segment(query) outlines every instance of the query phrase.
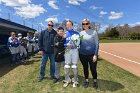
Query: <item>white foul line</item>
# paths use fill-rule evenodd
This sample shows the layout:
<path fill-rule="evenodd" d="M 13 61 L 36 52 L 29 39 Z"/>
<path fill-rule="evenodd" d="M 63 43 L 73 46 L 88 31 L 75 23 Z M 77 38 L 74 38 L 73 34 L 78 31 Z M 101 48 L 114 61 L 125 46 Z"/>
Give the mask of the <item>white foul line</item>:
<path fill-rule="evenodd" d="M 126 60 L 132 63 L 139 64 L 140 66 L 140 62 L 137 62 L 123 57 L 110 53 L 105 51 L 99 50 L 101 52 L 114 56 L 118 58 Z"/>

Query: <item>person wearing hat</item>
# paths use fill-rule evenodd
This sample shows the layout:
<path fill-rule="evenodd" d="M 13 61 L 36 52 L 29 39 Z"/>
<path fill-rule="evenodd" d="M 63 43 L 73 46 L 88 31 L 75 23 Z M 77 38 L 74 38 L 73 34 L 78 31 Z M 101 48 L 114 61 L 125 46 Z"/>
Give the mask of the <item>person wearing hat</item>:
<path fill-rule="evenodd" d="M 38 33 L 35 33 L 33 38 L 34 42 L 33 46 L 34 44 L 34 51 L 36 54 L 39 50 L 38 41 L 39 36 Z"/>
<path fill-rule="evenodd" d="M 32 57 L 33 53 L 33 38 L 30 33 L 27 33 L 27 38 L 26 36 L 27 43 L 27 47 L 28 57 L 29 59 L 31 55 Z"/>
<path fill-rule="evenodd" d="M 26 45 L 22 37 L 22 34 L 20 33 L 18 33 L 18 37 L 19 47 L 20 52 L 19 50 L 20 54 L 20 57 L 21 59 L 26 60 L 27 56 L 27 52 L 25 46 L 26 48 Z"/>

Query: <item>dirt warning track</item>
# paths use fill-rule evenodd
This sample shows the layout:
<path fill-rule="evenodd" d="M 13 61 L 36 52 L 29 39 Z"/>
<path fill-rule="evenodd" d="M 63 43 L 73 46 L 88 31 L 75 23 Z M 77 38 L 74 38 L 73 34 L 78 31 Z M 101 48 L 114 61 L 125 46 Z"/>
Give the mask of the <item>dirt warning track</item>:
<path fill-rule="evenodd" d="M 140 43 L 101 43 L 100 45 L 99 56 L 104 59 L 124 69 L 140 77 Z"/>

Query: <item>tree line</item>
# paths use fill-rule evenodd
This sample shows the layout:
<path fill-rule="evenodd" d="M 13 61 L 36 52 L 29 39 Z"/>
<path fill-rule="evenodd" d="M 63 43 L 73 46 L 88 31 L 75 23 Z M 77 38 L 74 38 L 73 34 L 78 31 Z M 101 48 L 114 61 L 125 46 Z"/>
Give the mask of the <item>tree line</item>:
<path fill-rule="evenodd" d="M 100 39 L 126 39 L 130 40 L 128 39 L 135 40 L 140 40 L 140 26 L 134 26 L 132 27 L 127 24 L 123 25 L 124 26 L 119 25 L 115 26 L 115 27 L 110 25 L 110 26 L 106 28 L 105 32 L 99 34 Z"/>

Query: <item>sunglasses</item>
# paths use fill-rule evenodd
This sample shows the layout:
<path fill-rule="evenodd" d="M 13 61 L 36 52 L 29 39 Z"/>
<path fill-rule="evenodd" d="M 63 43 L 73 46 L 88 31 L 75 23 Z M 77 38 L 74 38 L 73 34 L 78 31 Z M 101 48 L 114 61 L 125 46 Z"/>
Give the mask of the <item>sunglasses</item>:
<path fill-rule="evenodd" d="M 89 25 L 89 23 L 82 23 L 82 25 Z"/>
<path fill-rule="evenodd" d="M 52 26 L 53 28 L 53 25 L 48 24 L 48 26 Z"/>

